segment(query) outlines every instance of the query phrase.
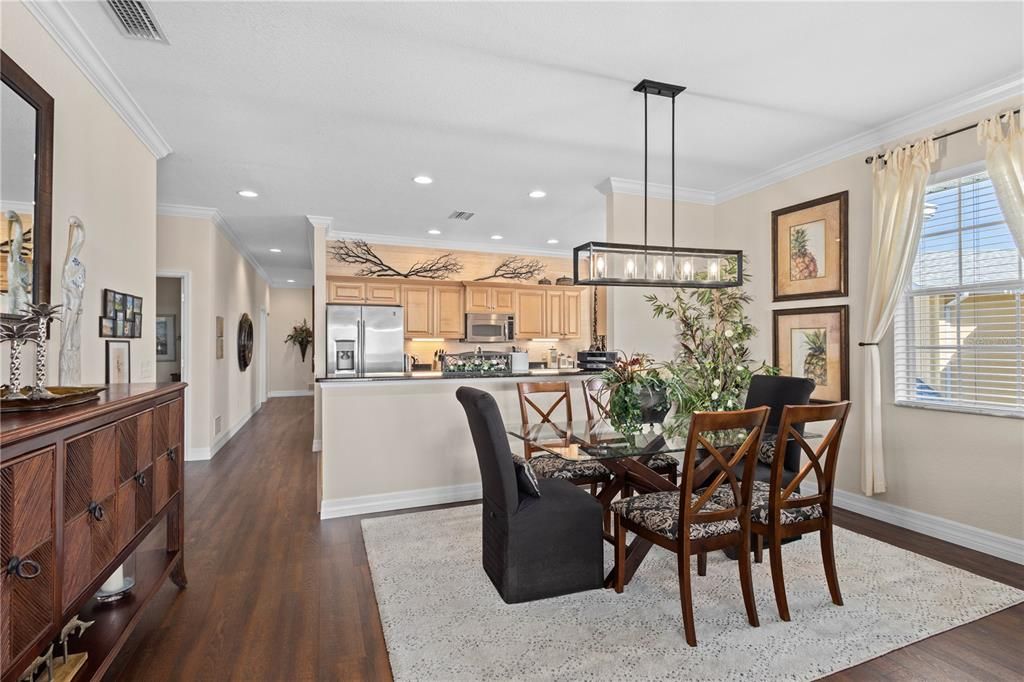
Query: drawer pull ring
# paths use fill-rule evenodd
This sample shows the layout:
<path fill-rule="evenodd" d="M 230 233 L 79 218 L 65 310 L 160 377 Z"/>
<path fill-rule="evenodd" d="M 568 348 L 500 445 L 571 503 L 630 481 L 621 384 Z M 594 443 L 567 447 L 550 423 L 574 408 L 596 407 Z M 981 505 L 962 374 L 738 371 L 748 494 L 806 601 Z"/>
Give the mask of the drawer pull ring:
<path fill-rule="evenodd" d="M 36 578 L 40 574 L 41 568 L 37 562 L 30 560 L 23 560 L 16 556 L 14 556 L 7 562 L 6 571 L 9 575 L 15 575 L 20 578 L 28 580 Z"/>
<path fill-rule="evenodd" d="M 139 486 L 144 487 L 146 486 L 146 477 L 144 472 L 139 472 L 134 477 Z"/>
<path fill-rule="evenodd" d="M 98 503 L 94 501 L 89 504 L 88 510 L 95 520 L 102 521 L 104 517 L 104 510 L 102 506 Z"/>
<path fill-rule="evenodd" d="M 167 452 L 167 456 L 171 461 L 175 461 L 175 455 L 174 450 L 173 448 L 169 448 Z"/>

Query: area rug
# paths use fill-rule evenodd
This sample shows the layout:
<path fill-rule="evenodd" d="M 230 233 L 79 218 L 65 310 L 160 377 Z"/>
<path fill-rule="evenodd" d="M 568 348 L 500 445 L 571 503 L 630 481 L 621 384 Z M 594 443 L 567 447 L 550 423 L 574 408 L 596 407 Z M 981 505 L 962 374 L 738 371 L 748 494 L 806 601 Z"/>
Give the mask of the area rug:
<path fill-rule="evenodd" d="M 784 546 L 784 561 L 791 622 L 781 622 L 776 611 L 768 562 L 752 565 L 760 628 L 747 625 L 736 565 L 718 552 L 709 555 L 707 576 L 693 576 L 694 608 L 698 646 L 691 649 L 683 640 L 674 554 L 654 546 L 623 594 L 598 590 L 524 604 L 505 605 L 486 576 L 480 562 L 481 525 L 479 505 L 363 520 L 363 534 L 392 669 L 395 680 L 650 680 L 673 679 L 728 680 L 813 680 L 1024 601 L 1024 592 L 843 529 L 835 529 L 836 558 L 845 607 L 832 605 L 821 566 L 819 543 L 814 536 Z"/>

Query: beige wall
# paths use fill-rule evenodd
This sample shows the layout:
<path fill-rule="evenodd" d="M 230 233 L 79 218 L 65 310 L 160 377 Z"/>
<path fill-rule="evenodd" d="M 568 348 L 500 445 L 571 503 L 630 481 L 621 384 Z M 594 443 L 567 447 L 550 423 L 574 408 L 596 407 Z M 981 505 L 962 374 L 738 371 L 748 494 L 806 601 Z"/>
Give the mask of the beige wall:
<path fill-rule="evenodd" d="M 761 332 L 751 344 L 755 357 L 772 360 L 771 309 L 848 303 L 850 307 L 851 396 L 855 406 L 845 435 L 838 477 L 838 488 L 860 495 L 860 433 L 864 395 L 862 355 L 856 344 L 862 337 L 867 265 L 870 242 L 872 194 L 871 170 L 863 161 L 865 154 L 858 154 L 716 206 L 717 247 L 744 249 L 749 258 L 753 280 L 748 288 L 755 300 L 749 309 L 752 320 Z M 875 499 L 1016 538 L 1024 538 L 1024 420 L 959 414 L 894 406 L 893 380 L 893 344 L 891 331 L 880 347 L 882 355 L 883 422 L 888 490 Z M 849 231 L 850 297 L 772 304 L 770 258 L 771 211 L 817 197 L 849 189 Z M 940 159 L 935 168 L 936 173 L 983 160 L 983 151 L 970 132 L 940 142 Z M 980 117 L 1021 104 L 1017 101 L 971 114 L 933 128 L 946 131 L 977 121 Z M 906 140 L 931 133 L 930 129 Z"/>
<path fill-rule="evenodd" d="M 86 239 L 80 258 L 87 268 L 87 282 L 81 317 L 82 383 L 103 384 L 105 372 L 105 340 L 98 337 L 98 320 L 101 313 L 102 290 L 107 287 L 143 297 L 143 338 L 131 340 L 131 374 L 133 382 L 155 381 L 154 319 L 156 248 L 156 159 L 19 1 L 2 3 L 1 48 L 55 99 L 51 302 L 61 302 L 61 274 L 67 246 L 69 216 L 77 215 L 86 226 Z M 59 331 L 52 335 L 49 352 L 49 382 L 56 383 L 58 373 Z M 7 378 L 7 359 L 0 359 L 0 372 Z"/>
<path fill-rule="evenodd" d="M 307 350 L 305 361 L 303 361 L 298 347 L 284 342 L 285 337 L 291 333 L 293 327 L 305 320 L 311 327 L 313 323 L 312 306 L 312 288 L 271 288 L 270 293 L 270 314 L 268 332 L 268 347 L 270 370 L 270 379 L 269 388 L 271 395 L 278 393 L 313 392 L 310 386 L 313 379 L 313 342 Z"/>
<path fill-rule="evenodd" d="M 269 310 L 269 287 L 250 264 L 239 254 L 211 220 L 160 215 L 158 219 L 158 269 L 163 272 L 187 272 L 191 291 L 187 301 L 189 326 L 187 346 L 191 354 L 187 364 L 190 429 L 188 458 L 204 459 L 212 456 L 260 405 L 259 387 L 261 310 Z M 239 370 L 235 349 L 238 323 L 243 311 L 253 319 L 256 345 L 252 363 L 245 372 Z M 215 321 L 217 316 L 224 317 L 224 358 L 216 359 Z"/>
<path fill-rule="evenodd" d="M 672 359 L 677 349 L 674 339 L 675 323 L 661 319 L 655 321 L 650 314 L 650 304 L 644 300 L 644 296 L 650 294 L 665 296 L 672 290 L 663 288 L 609 287 L 608 292 L 609 304 L 608 321 L 610 350 L 620 350 L 626 353 L 644 352 L 661 361 Z M 607 240 L 611 242 L 643 243 L 643 196 L 616 193 L 607 196 Z M 715 247 L 715 206 L 676 201 L 676 244 L 697 247 Z M 671 244 L 671 199 L 649 199 L 648 243 L 653 246 L 666 246 Z"/>

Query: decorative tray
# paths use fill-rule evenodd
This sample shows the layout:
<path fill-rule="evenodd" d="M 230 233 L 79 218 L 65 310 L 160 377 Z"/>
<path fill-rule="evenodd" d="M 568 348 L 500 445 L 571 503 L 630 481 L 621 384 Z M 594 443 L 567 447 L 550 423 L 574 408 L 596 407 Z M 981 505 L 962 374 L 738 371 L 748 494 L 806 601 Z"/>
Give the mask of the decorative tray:
<path fill-rule="evenodd" d="M 77 387 L 57 386 L 47 388 L 54 396 L 53 398 L 35 399 L 0 399 L 0 413 L 7 413 L 51 410 L 78 404 L 98 399 L 100 393 L 105 390 L 106 386 L 90 387 Z M 26 386 L 21 392 L 27 394 L 31 389 Z"/>

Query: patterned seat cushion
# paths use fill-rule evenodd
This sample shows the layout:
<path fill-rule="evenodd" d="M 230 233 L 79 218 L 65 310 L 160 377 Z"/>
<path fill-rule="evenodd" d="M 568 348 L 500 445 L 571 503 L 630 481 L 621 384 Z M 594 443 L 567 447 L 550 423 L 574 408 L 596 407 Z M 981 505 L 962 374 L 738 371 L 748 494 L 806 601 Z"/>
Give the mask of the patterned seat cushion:
<path fill-rule="evenodd" d="M 761 481 L 754 481 L 751 502 L 751 518 L 753 522 L 767 525 L 770 521 L 769 516 L 769 500 L 771 489 L 769 483 Z M 823 513 L 820 503 L 804 507 L 781 510 L 781 523 L 785 525 L 823 517 Z M 732 490 L 726 483 L 717 487 L 709 501 L 728 507 L 734 506 Z M 788 499 L 799 499 L 800 495 L 793 493 Z M 698 496 L 704 491 L 697 491 Z"/>
<path fill-rule="evenodd" d="M 541 478 L 560 479 L 572 481 L 582 479 L 610 479 L 610 472 L 597 460 L 570 461 L 549 453 L 535 455 L 528 461 L 536 475 Z"/>
<path fill-rule="evenodd" d="M 758 453 L 758 460 L 765 464 L 771 465 L 774 459 L 775 444 L 775 440 L 774 438 L 770 440 L 763 440 L 761 441 Z"/>
<path fill-rule="evenodd" d="M 677 470 L 679 465 L 679 460 L 671 455 L 662 453 L 654 454 L 648 461 L 646 465 L 650 468 L 656 470 Z"/>
<path fill-rule="evenodd" d="M 677 539 L 679 534 L 679 513 L 680 491 L 666 491 L 639 495 L 613 502 L 611 508 L 613 512 L 642 527 L 673 540 Z M 689 536 L 691 540 L 722 535 L 741 530 L 737 519 L 727 520 L 695 524 L 691 524 Z M 724 508 L 709 500 L 700 511 L 705 512 L 719 511 Z M 697 501 L 695 495 L 691 501 Z"/>

